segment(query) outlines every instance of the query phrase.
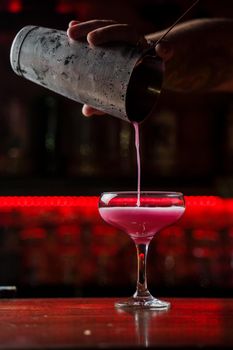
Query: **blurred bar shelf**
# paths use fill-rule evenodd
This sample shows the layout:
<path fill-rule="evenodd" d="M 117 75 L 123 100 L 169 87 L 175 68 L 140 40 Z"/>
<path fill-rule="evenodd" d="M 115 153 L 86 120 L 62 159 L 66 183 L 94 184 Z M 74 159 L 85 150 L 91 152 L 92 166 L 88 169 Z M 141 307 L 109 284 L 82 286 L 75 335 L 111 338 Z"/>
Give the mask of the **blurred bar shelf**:
<path fill-rule="evenodd" d="M 134 284 L 136 269 L 135 262 L 132 256 L 135 252 L 133 244 L 127 235 L 103 222 L 98 213 L 98 196 L 0 196 L 0 284 L 5 285 L 16 285 L 20 296 L 56 295 L 88 296 L 115 295 L 127 295 Z M 149 282 L 153 291 L 172 296 L 221 296 L 228 297 L 232 295 L 233 283 L 233 198 L 226 199 L 215 196 L 185 196 L 186 212 L 182 219 L 175 225 L 161 231 L 152 241 L 149 252 L 150 263 L 148 272 Z"/>

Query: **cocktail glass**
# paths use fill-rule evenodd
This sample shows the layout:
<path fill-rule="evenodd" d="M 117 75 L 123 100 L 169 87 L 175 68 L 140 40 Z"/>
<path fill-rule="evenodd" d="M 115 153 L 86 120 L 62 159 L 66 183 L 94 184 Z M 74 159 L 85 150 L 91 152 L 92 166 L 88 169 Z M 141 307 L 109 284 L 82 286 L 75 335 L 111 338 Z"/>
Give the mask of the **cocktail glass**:
<path fill-rule="evenodd" d="M 148 248 L 151 241 L 155 234 L 162 229 L 176 222 L 181 217 L 185 210 L 185 204 L 183 194 L 178 192 L 162 192 L 154 191 L 137 193 L 139 192 L 106 192 L 101 194 L 99 202 L 99 213 L 105 222 L 125 232 L 131 237 L 135 244 L 137 253 L 137 260 L 138 264 L 137 273 L 137 283 L 135 295 L 125 301 L 119 301 L 114 305 L 118 308 L 142 308 L 164 310 L 170 308 L 170 303 L 153 297 L 150 293 L 147 287 L 146 264 Z"/>

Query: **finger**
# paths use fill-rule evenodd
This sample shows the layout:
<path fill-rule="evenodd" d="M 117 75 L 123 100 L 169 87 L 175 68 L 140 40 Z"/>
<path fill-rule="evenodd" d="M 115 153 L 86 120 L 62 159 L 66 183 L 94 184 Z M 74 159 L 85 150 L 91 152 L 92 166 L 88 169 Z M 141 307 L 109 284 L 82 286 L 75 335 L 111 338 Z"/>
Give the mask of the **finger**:
<path fill-rule="evenodd" d="M 166 62 L 168 61 L 173 57 L 174 51 L 172 47 L 169 43 L 161 41 L 155 48 L 156 52 L 160 58 L 161 58 Z"/>
<path fill-rule="evenodd" d="M 73 39 L 76 40 L 83 37 L 87 36 L 88 33 L 100 27 L 102 27 L 110 25 L 116 23 L 115 21 L 111 20 L 90 20 L 92 21 L 81 22 L 74 25 L 70 27 L 69 28 L 67 32 L 68 36 Z"/>
<path fill-rule="evenodd" d="M 107 114 L 103 112 L 92 107 L 88 105 L 84 104 L 82 110 L 83 115 L 87 117 L 89 117 L 95 115 L 102 115 Z"/>
<path fill-rule="evenodd" d="M 73 26 L 78 24 L 80 22 L 76 20 L 73 20 L 69 22 L 68 28 L 72 27 Z"/>
<path fill-rule="evenodd" d="M 144 44 L 146 45 L 147 43 L 144 37 L 140 36 L 136 30 L 129 25 L 127 24 L 113 24 L 111 25 L 106 26 L 99 28 L 98 28 L 92 31 L 87 35 L 87 39 L 90 44 L 95 46 L 111 42 L 125 42 L 134 45 L 138 44 L 140 39 L 140 44 Z"/>

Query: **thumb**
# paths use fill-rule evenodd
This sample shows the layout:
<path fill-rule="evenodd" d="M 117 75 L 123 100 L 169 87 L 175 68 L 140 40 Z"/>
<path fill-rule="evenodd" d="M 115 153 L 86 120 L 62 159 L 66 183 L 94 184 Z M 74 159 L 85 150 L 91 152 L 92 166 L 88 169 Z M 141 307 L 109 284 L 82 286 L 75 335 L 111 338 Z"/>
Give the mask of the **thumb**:
<path fill-rule="evenodd" d="M 174 53 L 174 51 L 172 47 L 168 42 L 162 41 L 157 45 L 156 45 L 155 49 L 158 56 L 163 59 L 164 63 L 165 62 L 169 61 L 172 57 Z"/>

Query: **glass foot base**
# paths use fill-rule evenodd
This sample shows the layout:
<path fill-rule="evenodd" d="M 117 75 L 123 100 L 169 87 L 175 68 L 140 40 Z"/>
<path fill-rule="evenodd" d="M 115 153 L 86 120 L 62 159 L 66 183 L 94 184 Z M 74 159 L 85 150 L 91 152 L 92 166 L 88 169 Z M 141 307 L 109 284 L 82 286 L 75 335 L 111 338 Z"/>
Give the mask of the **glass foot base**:
<path fill-rule="evenodd" d="M 170 308 L 170 303 L 166 301 L 164 301 L 154 298 L 153 297 L 148 299 L 146 298 L 137 298 L 133 297 L 123 301 L 119 301 L 115 303 L 115 307 L 118 308 L 124 308 L 145 309 L 162 310 L 166 310 Z"/>

